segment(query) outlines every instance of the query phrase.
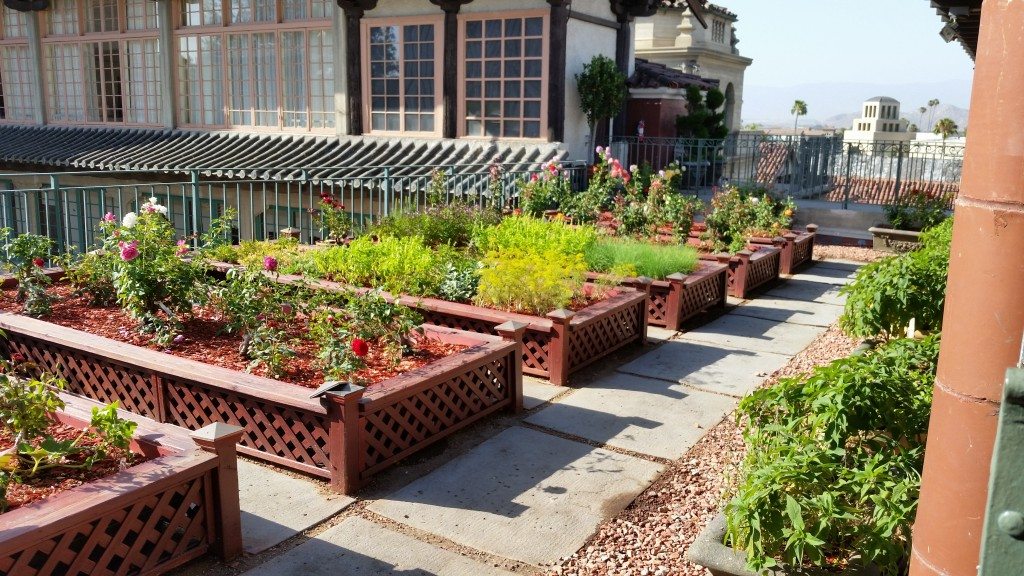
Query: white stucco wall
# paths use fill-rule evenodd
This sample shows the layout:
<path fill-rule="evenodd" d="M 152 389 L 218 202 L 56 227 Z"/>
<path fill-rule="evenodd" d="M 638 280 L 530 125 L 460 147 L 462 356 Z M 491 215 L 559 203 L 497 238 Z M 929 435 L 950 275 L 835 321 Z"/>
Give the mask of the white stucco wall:
<path fill-rule="evenodd" d="M 588 143 L 589 129 L 586 118 L 580 108 L 580 99 L 575 77 L 594 56 L 601 54 L 615 60 L 616 31 L 610 28 L 570 18 L 567 32 L 566 83 L 565 138 L 564 144 L 570 159 L 588 159 Z"/>

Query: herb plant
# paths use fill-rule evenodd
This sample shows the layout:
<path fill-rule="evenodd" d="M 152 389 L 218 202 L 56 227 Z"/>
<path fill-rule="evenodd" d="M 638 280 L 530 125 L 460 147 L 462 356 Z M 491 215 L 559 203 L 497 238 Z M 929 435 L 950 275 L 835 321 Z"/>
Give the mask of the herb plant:
<path fill-rule="evenodd" d="M 656 245 L 629 239 L 601 238 L 586 253 L 586 262 L 591 271 L 608 273 L 612 272 L 623 273 L 627 276 L 644 276 L 660 280 L 673 273 L 690 273 L 697 267 L 698 257 L 695 249 L 689 246 L 669 245 Z"/>
<path fill-rule="evenodd" d="M 5 262 L 6 268 L 13 272 L 18 282 L 16 301 L 23 303 L 25 314 L 34 317 L 44 316 L 50 313 L 54 297 L 46 292 L 52 280 L 45 274 L 43 267 L 52 247 L 52 241 L 48 237 L 34 234 L 22 234 L 12 238 L 10 229 L 4 228 L 0 232 L 6 239 L 4 246 Z"/>
<path fill-rule="evenodd" d="M 382 288 L 395 294 L 404 293 L 416 296 L 431 296 L 436 294 L 445 276 L 445 264 L 460 257 L 451 247 L 442 246 L 435 250 L 426 245 L 422 237 L 415 236 L 405 238 L 383 237 L 376 241 L 368 237 L 357 238 L 347 245 L 312 252 L 316 275 L 357 286 Z"/>
<path fill-rule="evenodd" d="M 523 216 L 506 218 L 496 226 L 480 228 L 474 233 L 474 244 L 481 252 L 500 251 L 538 252 L 551 250 L 563 254 L 582 254 L 596 241 L 597 235 L 593 227 L 574 227 L 559 221 L 552 221 Z"/>
<path fill-rule="evenodd" d="M 553 247 L 543 251 L 522 251 L 514 249 L 502 249 L 490 252 L 484 257 L 476 300 L 478 304 L 522 313 L 544 314 L 558 308 L 564 308 L 580 295 L 585 281 L 586 265 L 581 254 L 568 254 Z"/>

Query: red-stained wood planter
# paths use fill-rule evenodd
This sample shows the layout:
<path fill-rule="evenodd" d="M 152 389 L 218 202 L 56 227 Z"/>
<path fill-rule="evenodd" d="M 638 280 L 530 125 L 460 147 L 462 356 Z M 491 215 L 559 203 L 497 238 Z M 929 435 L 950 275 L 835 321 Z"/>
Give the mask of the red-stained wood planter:
<path fill-rule="evenodd" d="M 116 341 L 19 315 L 0 314 L 0 329 L 5 333 L 5 356 L 17 352 L 65 379 L 70 392 L 108 403 L 114 401 L 131 412 L 193 430 L 218 421 L 242 427 L 240 452 L 275 464 L 329 479 L 336 490 L 351 494 L 372 475 L 448 435 L 502 409 L 520 411 L 522 406 L 522 374 L 519 360 L 524 327 L 512 324 L 493 327 L 502 337 L 426 325 L 426 336 L 468 347 L 459 352 L 366 389 L 350 386 L 312 400 L 309 388 L 209 365 Z"/>
<path fill-rule="evenodd" d="M 753 244 L 779 247 L 781 251 L 780 264 L 780 274 L 791 275 L 804 266 L 813 261 L 813 251 L 818 225 L 811 224 L 806 227 L 805 232 L 800 233 L 789 231 L 776 238 L 753 237 L 748 240 Z"/>
<path fill-rule="evenodd" d="M 100 480 L 96 480 L 0 515 L 0 573 L 14 576 L 162 574 L 213 550 L 227 561 L 239 556 L 242 546 L 235 444 L 242 432 L 234 426 L 212 425 L 189 437 L 183 430 L 132 415 L 122 415 L 139 423 L 131 450 L 153 459 Z M 89 424 L 91 408 L 100 405 L 90 400 L 63 394 L 68 409 L 56 416 L 63 422 L 80 428 Z"/>

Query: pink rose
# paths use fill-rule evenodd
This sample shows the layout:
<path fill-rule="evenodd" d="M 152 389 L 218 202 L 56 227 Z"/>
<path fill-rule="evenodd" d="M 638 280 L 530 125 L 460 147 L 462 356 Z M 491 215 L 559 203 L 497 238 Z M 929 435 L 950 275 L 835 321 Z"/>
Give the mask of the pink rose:
<path fill-rule="evenodd" d="M 185 239 L 180 239 L 177 243 L 177 249 L 176 253 L 179 257 L 189 252 L 189 248 Z"/>
<path fill-rule="evenodd" d="M 117 219 L 115 215 L 111 212 L 107 212 L 104 216 L 103 218 L 103 222 L 108 223 L 113 223 L 117 222 Z"/>
<path fill-rule="evenodd" d="M 273 272 L 277 271 L 278 267 L 278 263 L 277 259 L 272 256 L 265 256 L 263 262 L 263 266 L 265 270 L 269 272 Z"/>
<path fill-rule="evenodd" d="M 137 247 L 138 242 L 133 240 L 133 241 L 127 243 L 123 242 L 119 242 L 120 252 L 121 258 L 125 261 L 131 261 L 138 257 L 139 253 Z"/>

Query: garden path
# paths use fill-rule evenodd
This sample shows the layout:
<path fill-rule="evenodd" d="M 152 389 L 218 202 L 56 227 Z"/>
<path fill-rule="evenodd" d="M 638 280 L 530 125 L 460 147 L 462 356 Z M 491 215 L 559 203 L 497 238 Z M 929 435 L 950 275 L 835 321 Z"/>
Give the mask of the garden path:
<path fill-rule="evenodd" d="M 248 550 L 284 543 L 232 566 L 188 573 L 233 574 L 244 572 L 246 576 L 344 574 L 480 575 L 529 574 L 576 552 L 604 521 L 614 516 L 650 485 L 670 462 L 682 457 L 707 431 L 734 409 L 740 398 L 819 336 L 843 311 L 839 287 L 850 281 L 860 262 L 822 261 L 750 301 L 733 301 L 727 313 L 701 327 L 678 335 L 653 328 L 651 349 L 631 361 L 568 389 L 530 381 L 526 386 L 526 413 L 520 418 L 508 418 L 486 438 L 452 458 L 420 474 L 410 473 L 404 484 L 376 490 L 351 506 L 345 498 L 328 499 L 305 480 L 309 487 L 290 486 L 304 495 L 279 506 L 271 497 L 243 498 L 243 508 L 253 526 L 260 526 L 258 518 L 279 527 L 272 543 L 265 530 L 258 547 L 247 541 Z M 253 482 L 271 484 L 273 471 L 262 467 Z"/>

